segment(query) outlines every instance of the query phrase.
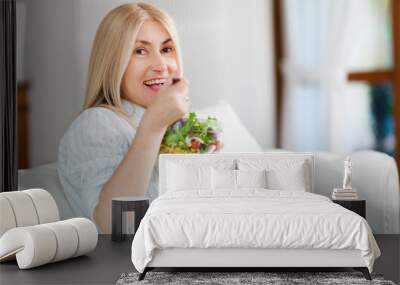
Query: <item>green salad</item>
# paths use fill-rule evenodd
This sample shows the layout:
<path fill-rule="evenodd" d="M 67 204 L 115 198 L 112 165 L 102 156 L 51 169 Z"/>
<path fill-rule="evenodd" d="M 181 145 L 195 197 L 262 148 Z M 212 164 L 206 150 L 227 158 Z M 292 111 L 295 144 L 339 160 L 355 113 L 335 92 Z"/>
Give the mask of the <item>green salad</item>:
<path fill-rule="evenodd" d="M 163 138 L 160 149 L 160 153 L 205 153 L 209 152 L 215 148 L 220 134 L 222 130 L 216 118 L 214 117 L 208 117 L 207 119 L 203 120 L 198 119 L 195 112 L 190 112 L 187 118 L 180 119 L 168 128 Z"/>

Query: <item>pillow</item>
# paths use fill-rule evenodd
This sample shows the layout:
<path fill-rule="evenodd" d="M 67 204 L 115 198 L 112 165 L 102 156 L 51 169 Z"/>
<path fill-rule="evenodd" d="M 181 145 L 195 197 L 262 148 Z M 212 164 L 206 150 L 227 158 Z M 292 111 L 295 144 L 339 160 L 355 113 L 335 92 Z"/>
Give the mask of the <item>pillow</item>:
<path fill-rule="evenodd" d="M 239 189 L 242 188 L 267 188 L 267 172 L 264 168 L 263 170 L 236 170 L 237 180 L 237 186 Z"/>
<path fill-rule="evenodd" d="M 311 191 L 311 169 L 309 164 L 309 160 L 288 158 L 282 159 L 274 159 L 269 157 L 261 158 L 247 159 L 238 159 L 238 168 L 241 170 L 259 170 L 266 169 L 267 189 L 277 190 Z"/>
<path fill-rule="evenodd" d="M 214 190 L 223 189 L 227 189 L 236 190 L 236 170 L 224 169 L 220 169 L 212 168 L 212 174 L 213 188 Z"/>
<path fill-rule="evenodd" d="M 267 188 L 267 181 L 266 170 L 237 170 L 221 169 L 217 169 L 213 168 L 212 171 L 213 189 L 216 190 L 228 189 L 233 190 L 237 190 L 243 188 Z"/>
<path fill-rule="evenodd" d="M 188 166 L 171 162 L 167 167 L 167 191 L 181 191 L 197 189 L 203 189 L 210 190 L 212 187 L 212 181 L 211 172 L 212 168 L 208 166 L 196 166 L 192 165 Z"/>
<path fill-rule="evenodd" d="M 305 191 L 308 191 L 305 189 L 309 189 L 309 183 L 307 180 L 307 173 L 308 173 L 305 161 L 303 163 L 291 165 L 294 167 L 276 168 L 267 170 L 268 189 L 279 190 Z"/>
<path fill-rule="evenodd" d="M 223 100 L 220 100 L 214 105 L 204 108 L 194 110 L 199 118 L 206 118 L 209 116 L 215 116 L 220 123 L 222 128 L 222 132 L 219 139 L 223 142 L 224 146 L 221 152 L 261 152 L 262 149 L 256 140 L 253 136 L 242 123 L 232 107 L 229 103 Z"/>

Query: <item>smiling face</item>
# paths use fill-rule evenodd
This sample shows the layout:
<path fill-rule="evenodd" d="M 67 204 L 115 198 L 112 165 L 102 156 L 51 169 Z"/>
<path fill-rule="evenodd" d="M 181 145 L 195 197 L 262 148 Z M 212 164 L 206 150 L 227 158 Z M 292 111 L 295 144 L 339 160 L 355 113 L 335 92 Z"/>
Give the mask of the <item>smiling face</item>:
<path fill-rule="evenodd" d="M 171 79 L 180 76 L 175 46 L 169 34 L 163 26 L 159 22 L 149 20 L 144 22 L 137 36 L 132 55 L 126 69 L 122 81 L 121 92 L 122 97 L 143 107 L 147 108 L 151 102 L 154 95 L 162 89 L 164 84 L 171 81 Z"/>

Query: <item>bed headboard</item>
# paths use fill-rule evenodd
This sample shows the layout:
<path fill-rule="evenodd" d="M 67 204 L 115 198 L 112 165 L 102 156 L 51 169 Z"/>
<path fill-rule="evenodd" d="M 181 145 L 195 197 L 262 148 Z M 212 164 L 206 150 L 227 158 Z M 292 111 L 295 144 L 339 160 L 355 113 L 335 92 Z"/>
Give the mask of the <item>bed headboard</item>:
<path fill-rule="evenodd" d="M 260 160 L 273 162 L 278 161 L 293 161 L 300 162 L 302 161 L 307 162 L 310 171 L 307 178 L 309 182 L 309 189 L 306 190 L 314 193 L 314 157 L 313 153 L 275 152 L 267 152 L 245 153 L 239 152 L 241 153 L 225 153 L 203 154 L 161 154 L 159 157 L 159 195 L 163 194 L 167 191 L 168 167 L 169 163 L 174 163 L 187 166 L 187 167 L 194 166 L 200 166 L 204 165 L 211 166 L 218 168 L 223 168 L 238 169 L 238 161 L 244 160 L 249 161 L 256 161 Z"/>

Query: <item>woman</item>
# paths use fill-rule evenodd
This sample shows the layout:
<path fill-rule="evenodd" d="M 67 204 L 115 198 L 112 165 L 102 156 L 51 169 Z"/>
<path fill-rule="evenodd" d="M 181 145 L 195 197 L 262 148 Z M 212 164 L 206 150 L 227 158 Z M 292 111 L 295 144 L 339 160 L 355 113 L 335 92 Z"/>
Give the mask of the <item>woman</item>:
<path fill-rule="evenodd" d="M 102 232 L 109 233 L 111 222 L 111 198 L 119 196 L 137 196 L 148 195 L 153 200 L 157 195 L 157 170 L 155 166 L 161 142 L 167 127 L 185 115 L 189 109 L 188 83 L 182 76 L 182 64 L 176 30 L 172 20 L 163 12 L 153 6 L 146 4 L 126 4 L 113 9 L 102 21 L 97 31 L 92 50 L 89 67 L 84 110 L 70 126 L 61 141 L 59 149 L 59 176 L 67 197 L 77 214 L 86 216 L 94 220 Z M 217 151 L 223 146 L 218 144 Z"/>

